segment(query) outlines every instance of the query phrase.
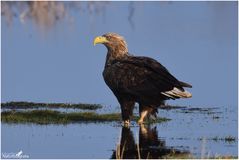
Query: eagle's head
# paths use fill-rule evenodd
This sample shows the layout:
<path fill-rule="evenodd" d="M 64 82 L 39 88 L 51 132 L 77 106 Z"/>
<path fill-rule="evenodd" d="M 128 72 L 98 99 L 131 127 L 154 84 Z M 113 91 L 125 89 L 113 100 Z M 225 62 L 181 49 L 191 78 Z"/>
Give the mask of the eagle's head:
<path fill-rule="evenodd" d="M 114 33 L 107 33 L 101 36 L 96 37 L 94 40 L 94 45 L 99 44 L 104 44 L 107 48 L 110 53 L 119 55 L 128 54 L 127 44 L 123 37 L 118 34 Z"/>

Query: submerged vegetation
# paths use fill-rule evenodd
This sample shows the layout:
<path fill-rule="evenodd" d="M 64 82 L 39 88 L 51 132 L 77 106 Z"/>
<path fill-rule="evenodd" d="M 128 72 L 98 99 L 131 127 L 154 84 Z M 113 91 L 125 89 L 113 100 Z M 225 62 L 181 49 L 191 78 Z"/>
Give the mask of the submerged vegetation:
<path fill-rule="evenodd" d="M 224 141 L 228 143 L 233 143 L 237 141 L 237 138 L 229 135 L 230 136 L 221 137 L 215 136 L 217 137 L 207 138 L 207 140 L 212 140 L 216 142 L 220 141 Z M 199 138 L 199 140 L 203 140 L 203 138 Z"/>
<path fill-rule="evenodd" d="M 121 114 L 119 113 L 100 114 L 93 112 L 75 112 L 67 113 L 49 110 L 40 110 L 26 111 L 22 112 L 22 111 L 17 112 L 13 110 L 14 111 L 5 111 L 1 113 L 1 120 L 2 122 L 11 123 L 27 123 L 48 124 L 62 124 L 78 122 L 104 122 L 117 121 L 121 121 Z M 160 123 L 159 122 L 167 121 L 170 119 L 164 118 L 158 118 L 157 117 L 156 122 Z M 136 121 L 140 117 L 134 116 L 131 120 Z"/>
<path fill-rule="evenodd" d="M 237 138 L 232 136 L 226 136 L 221 138 L 216 136 L 217 137 L 213 137 L 212 140 L 215 141 L 224 141 L 230 143 L 236 142 Z"/>
<path fill-rule="evenodd" d="M 27 102 L 24 101 L 20 102 L 13 102 L 1 103 L 1 108 L 10 109 L 32 109 L 41 107 L 54 108 L 70 108 L 85 109 L 92 110 L 101 109 L 103 106 L 99 104 L 90 104 L 80 103 L 76 104 L 64 103 L 41 103 Z"/>

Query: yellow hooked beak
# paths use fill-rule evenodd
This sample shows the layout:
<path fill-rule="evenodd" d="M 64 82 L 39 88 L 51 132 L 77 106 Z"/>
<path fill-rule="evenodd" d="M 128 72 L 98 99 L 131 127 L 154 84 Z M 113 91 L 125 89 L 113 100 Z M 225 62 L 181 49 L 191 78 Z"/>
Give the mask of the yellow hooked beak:
<path fill-rule="evenodd" d="M 94 46 L 97 44 L 109 42 L 106 38 L 107 37 L 99 36 L 95 38 L 94 41 Z"/>

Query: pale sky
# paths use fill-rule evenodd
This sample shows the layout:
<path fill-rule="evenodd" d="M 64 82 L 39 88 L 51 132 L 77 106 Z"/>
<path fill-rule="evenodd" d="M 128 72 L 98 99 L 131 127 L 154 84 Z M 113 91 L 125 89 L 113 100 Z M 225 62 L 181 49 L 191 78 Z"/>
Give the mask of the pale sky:
<path fill-rule="evenodd" d="M 157 60 L 167 68 L 177 79 L 193 84 L 193 88 L 188 90 L 194 95 L 191 99 L 169 101 L 170 104 L 186 105 L 204 107 L 237 106 L 237 73 L 238 75 L 237 66 L 238 61 L 237 46 L 237 2 L 175 2 L 171 3 L 155 2 L 134 2 L 134 13 L 132 19 L 134 29 L 128 20 L 129 14 L 129 2 L 111 2 L 107 6 L 104 14 L 93 14 L 90 16 L 88 12 L 78 12 L 73 10 L 69 13 L 74 19 L 74 23 L 69 25 L 68 23 L 60 22 L 50 31 L 46 35 L 42 35 L 32 23 L 28 22 L 24 25 L 20 23 L 19 19 L 14 18 L 12 26 L 8 27 L 2 17 L 1 65 L 2 69 L 1 74 L 2 79 L 1 90 L 1 98 L 3 102 L 10 101 L 22 101 L 45 102 L 99 103 L 105 105 L 110 105 L 115 106 L 119 104 L 116 99 L 104 82 L 102 75 L 106 53 L 106 48 L 102 45 L 93 46 L 93 40 L 95 36 L 101 35 L 107 32 L 115 32 L 124 36 L 128 44 L 129 52 L 135 55 L 148 56 Z"/>

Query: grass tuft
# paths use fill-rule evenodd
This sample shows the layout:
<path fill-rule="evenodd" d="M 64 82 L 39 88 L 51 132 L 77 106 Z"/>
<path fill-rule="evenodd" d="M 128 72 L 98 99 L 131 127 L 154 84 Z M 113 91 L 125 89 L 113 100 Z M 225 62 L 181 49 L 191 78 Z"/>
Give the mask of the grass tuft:
<path fill-rule="evenodd" d="M 1 103 L 1 107 L 3 108 L 10 109 L 32 109 L 41 107 L 52 108 L 70 108 L 85 109 L 92 110 L 101 109 L 103 106 L 99 104 L 90 104 L 80 103 L 76 104 L 64 103 L 37 103 L 31 102 L 21 101 L 19 102 L 13 102 Z"/>
<path fill-rule="evenodd" d="M 19 111 L 20 112 L 12 111 L 5 111 L 1 113 L 1 121 L 7 123 L 27 123 L 48 124 L 62 124 L 78 122 L 106 122 L 117 121 L 121 121 L 121 114 L 119 113 L 99 114 L 98 114 L 94 112 L 76 112 L 66 113 L 57 111 L 47 110 L 35 110 L 31 111 L 23 111 L 25 112 Z M 160 123 L 161 122 L 167 121 L 170 119 L 164 118 L 158 118 L 156 122 Z M 133 119 L 131 120 L 135 121 L 139 119 L 139 117 L 135 116 L 131 118 Z"/>

